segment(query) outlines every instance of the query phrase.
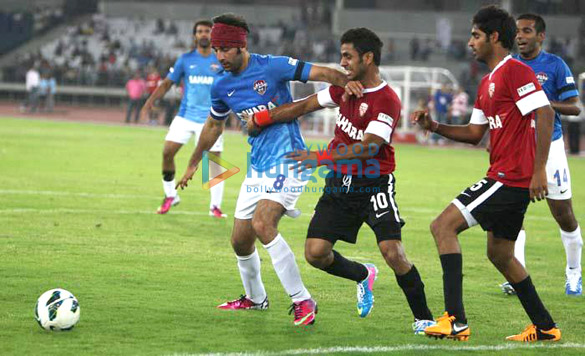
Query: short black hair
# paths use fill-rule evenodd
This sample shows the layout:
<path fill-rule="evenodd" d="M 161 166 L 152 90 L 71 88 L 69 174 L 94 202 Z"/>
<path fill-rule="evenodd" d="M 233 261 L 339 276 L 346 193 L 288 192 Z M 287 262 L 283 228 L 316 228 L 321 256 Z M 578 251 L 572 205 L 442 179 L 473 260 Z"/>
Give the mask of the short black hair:
<path fill-rule="evenodd" d="M 381 60 L 381 49 L 383 44 L 379 37 L 372 31 L 366 28 L 354 28 L 345 32 L 340 39 L 340 44 L 346 44 L 351 43 L 359 54 L 361 56 L 368 52 L 372 52 L 374 57 L 374 63 L 379 67 Z"/>
<path fill-rule="evenodd" d="M 243 16 L 236 15 L 232 13 L 226 13 L 221 15 L 217 16 L 212 19 L 213 23 L 220 23 L 233 26 L 239 27 L 245 29 L 247 33 L 250 33 L 250 30 L 246 21 Z"/>
<path fill-rule="evenodd" d="M 201 25 L 204 26 L 212 28 L 213 26 L 213 22 L 210 20 L 206 19 L 203 19 L 196 21 L 193 28 L 193 34 L 195 34 L 197 30 L 197 27 Z"/>
<path fill-rule="evenodd" d="M 535 25 L 534 26 L 537 33 L 542 33 L 546 31 L 546 25 L 544 19 L 539 15 L 531 13 L 528 13 L 518 16 L 517 20 L 530 20 L 534 21 Z"/>
<path fill-rule="evenodd" d="M 510 50 L 513 48 L 517 30 L 515 20 L 506 10 L 494 5 L 490 5 L 480 9 L 474 16 L 472 22 L 475 25 L 488 36 L 495 32 L 499 33 L 499 40 L 504 48 Z"/>

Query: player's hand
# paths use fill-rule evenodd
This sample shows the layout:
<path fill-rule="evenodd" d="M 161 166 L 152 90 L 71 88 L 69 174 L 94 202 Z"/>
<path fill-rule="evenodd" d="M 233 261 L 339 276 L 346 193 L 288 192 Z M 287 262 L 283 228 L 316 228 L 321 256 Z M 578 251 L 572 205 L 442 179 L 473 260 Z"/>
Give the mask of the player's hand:
<path fill-rule="evenodd" d="M 249 136 L 254 137 L 258 136 L 262 130 L 261 126 L 256 125 L 254 121 L 254 114 L 250 115 L 246 113 L 242 113 L 242 119 L 246 122 L 246 126 L 247 130 Z"/>
<path fill-rule="evenodd" d="M 286 155 L 287 162 L 292 163 L 291 167 L 288 169 L 301 173 L 307 170 L 313 169 L 318 166 L 317 152 L 304 150 L 297 150 Z"/>
<path fill-rule="evenodd" d="M 414 111 L 411 115 L 411 123 L 416 124 L 423 129 L 429 131 L 436 131 L 436 126 L 438 126 L 438 124 L 434 121 L 432 119 L 430 115 L 427 110 L 416 110 L 418 111 Z"/>
<path fill-rule="evenodd" d="M 149 117 L 149 113 L 153 106 L 145 103 L 141 109 L 140 112 L 140 121 L 143 122 L 148 122 Z"/>
<path fill-rule="evenodd" d="M 548 194 L 548 188 L 546 172 L 545 167 L 534 172 L 533 176 L 532 176 L 529 188 L 531 202 L 535 202 L 536 199 L 539 201 L 545 199 Z"/>
<path fill-rule="evenodd" d="M 342 99 L 344 102 L 348 100 L 350 96 L 354 96 L 358 98 L 364 97 L 363 96 L 364 87 L 360 81 L 351 81 L 346 84 L 344 88 L 345 92 L 342 96 Z"/>
<path fill-rule="evenodd" d="M 182 190 L 188 186 L 188 182 L 191 180 L 198 169 L 198 166 L 192 167 L 194 166 L 189 166 L 187 170 L 183 176 L 180 180 L 176 185 L 175 189 L 181 188 Z"/>

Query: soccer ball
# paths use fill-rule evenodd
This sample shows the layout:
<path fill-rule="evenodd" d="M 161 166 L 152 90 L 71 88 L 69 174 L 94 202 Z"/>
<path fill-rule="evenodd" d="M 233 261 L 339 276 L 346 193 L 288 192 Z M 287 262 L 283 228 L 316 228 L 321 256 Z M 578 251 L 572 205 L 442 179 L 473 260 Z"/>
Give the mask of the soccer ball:
<path fill-rule="evenodd" d="M 80 316 L 80 308 L 77 300 L 73 294 L 66 290 L 62 289 L 52 289 L 42 294 L 38 299 L 35 308 L 35 318 L 39 325 L 44 329 L 54 331 L 60 331 L 71 330 L 79 320 Z"/>

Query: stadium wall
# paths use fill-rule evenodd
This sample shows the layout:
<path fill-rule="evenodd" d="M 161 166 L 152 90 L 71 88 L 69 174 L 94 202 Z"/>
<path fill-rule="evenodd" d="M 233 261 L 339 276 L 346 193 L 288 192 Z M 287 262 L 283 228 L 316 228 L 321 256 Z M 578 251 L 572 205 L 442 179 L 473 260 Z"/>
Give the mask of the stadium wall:
<path fill-rule="evenodd" d="M 170 2 L 148 3 L 147 7 L 144 3 L 132 2 L 111 2 L 101 1 L 99 7 L 101 12 L 108 17 L 143 17 L 149 19 L 153 19 L 162 18 L 166 20 L 193 20 L 199 18 L 210 18 L 226 12 L 232 12 L 244 16 L 250 24 L 259 25 L 274 25 L 282 21 L 288 23 L 296 19 L 300 19 L 301 13 L 301 7 L 264 5 L 260 7 L 255 7 L 249 5 L 227 4 L 174 3 Z"/>
<path fill-rule="evenodd" d="M 433 39 L 437 38 L 437 22 L 445 18 L 451 26 L 452 39 L 465 39 L 469 38 L 471 19 L 474 12 L 430 12 L 408 11 L 391 11 L 356 9 L 339 9 L 334 13 L 333 22 L 333 33 L 340 34 L 351 28 L 364 26 L 364 23 L 373 30 L 380 34 L 397 38 L 409 38 L 414 36 Z M 580 27 L 581 17 L 575 16 L 546 16 L 547 30 L 547 36 L 564 37 L 574 37 L 576 29 Z"/>

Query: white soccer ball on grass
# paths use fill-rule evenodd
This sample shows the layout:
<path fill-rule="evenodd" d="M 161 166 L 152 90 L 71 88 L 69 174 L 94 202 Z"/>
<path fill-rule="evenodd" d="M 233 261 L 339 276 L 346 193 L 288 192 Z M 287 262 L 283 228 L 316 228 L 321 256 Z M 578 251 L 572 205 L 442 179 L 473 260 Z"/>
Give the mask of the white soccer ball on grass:
<path fill-rule="evenodd" d="M 61 289 L 52 289 L 42 294 L 38 299 L 35 308 L 35 318 L 40 326 L 44 329 L 52 331 L 62 331 L 71 330 L 79 320 L 80 316 L 80 309 L 79 304 L 75 296 L 67 290 Z"/>

